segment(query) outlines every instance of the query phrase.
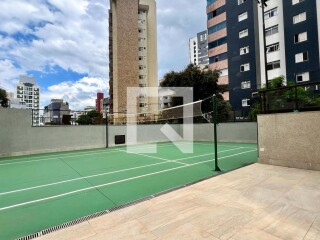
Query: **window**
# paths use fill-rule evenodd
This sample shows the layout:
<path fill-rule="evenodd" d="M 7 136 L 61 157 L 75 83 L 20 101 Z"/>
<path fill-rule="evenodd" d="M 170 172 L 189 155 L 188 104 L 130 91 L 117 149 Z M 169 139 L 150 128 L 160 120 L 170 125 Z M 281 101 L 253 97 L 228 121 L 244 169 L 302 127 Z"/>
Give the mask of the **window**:
<path fill-rule="evenodd" d="M 148 104 L 143 103 L 141 103 L 139 104 L 140 108 L 146 107 L 145 106 Z"/>
<path fill-rule="evenodd" d="M 213 4 L 213 3 L 217 1 L 218 0 L 207 0 L 207 5 Z"/>
<path fill-rule="evenodd" d="M 238 21 L 240 22 L 248 18 L 248 13 L 246 12 L 243 13 L 238 15 Z"/>
<path fill-rule="evenodd" d="M 220 61 L 227 59 L 227 53 L 224 53 L 217 55 L 209 58 L 209 64 L 210 64 Z"/>
<path fill-rule="evenodd" d="M 147 67 L 143 65 L 139 65 L 139 70 L 142 70 Z"/>
<path fill-rule="evenodd" d="M 266 29 L 265 32 L 266 37 L 274 34 L 278 33 L 279 29 L 278 31 L 278 25 L 274 25 L 276 26 L 273 26 L 269 28 Z"/>
<path fill-rule="evenodd" d="M 251 100 L 249 99 L 243 99 L 242 102 L 242 107 L 246 107 L 250 106 L 249 101 Z"/>
<path fill-rule="evenodd" d="M 278 8 L 276 8 L 278 7 L 274 8 L 265 12 L 264 14 L 264 18 L 265 20 L 275 16 L 278 15 Z"/>
<path fill-rule="evenodd" d="M 241 89 L 250 89 L 251 87 L 251 82 L 249 81 L 245 81 L 241 83 Z"/>
<path fill-rule="evenodd" d="M 138 41 L 139 42 L 143 42 L 147 39 L 145 38 L 140 38 L 139 36 Z"/>
<path fill-rule="evenodd" d="M 239 32 L 239 38 L 242 38 L 248 36 L 248 29 L 246 29 Z"/>
<path fill-rule="evenodd" d="M 280 61 L 275 61 L 273 62 L 267 63 L 267 70 L 271 70 L 275 69 L 280 68 Z"/>
<path fill-rule="evenodd" d="M 307 32 L 302 32 L 304 33 L 295 34 L 294 37 L 294 43 L 298 43 L 302 42 L 307 41 Z"/>
<path fill-rule="evenodd" d="M 301 52 L 303 53 L 299 53 L 295 55 L 295 62 L 298 63 L 310 60 L 308 58 L 308 52 Z"/>
<path fill-rule="evenodd" d="M 310 79 L 309 72 L 306 72 L 298 74 L 296 76 L 296 82 L 299 82 L 297 83 L 302 82 L 309 81 Z"/>
<path fill-rule="evenodd" d="M 240 5 L 246 2 L 246 0 L 238 0 L 238 5 Z"/>
<path fill-rule="evenodd" d="M 139 84 L 139 87 L 146 87 L 146 84 Z"/>
<path fill-rule="evenodd" d="M 139 28 L 138 31 L 139 33 L 143 33 L 143 29 Z"/>
<path fill-rule="evenodd" d="M 226 21 L 225 21 L 223 22 L 222 22 L 209 28 L 208 30 L 208 34 L 211 34 L 220 30 L 226 28 Z"/>
<path fill-rule="evenodd" d="M 146 57 L 144 56 L 139 56 L 139 60 L 141 61 L 146 59 Z"/>
<path fill-rule="evenodd" d="M 306 20 L 306 12 L 302 12 L 304 13 L 301 13 L 293 17 L 293 24 L 296 24 L 302 22 Z"/>
<path fill-rule="evenodd" d="M 251 64 L 248 63 L 240 65 L 240 72 L 243 72 L 251 70 L 250 69 L 250 65 Z"/>
<path fill-rule="evenodd" d="M 139 51 L 147 50 L 146 49 L 146 47 L 139 47 Z"/>
<path fill-rule="evenodd" d="M 292 5 L 294 5 L 304 1 L 305 0 L 292 0 Z"/>
<path fill-rule="evenodd" d="M 280 47 L 279 49 L 279 43 L 275 43 L 275 44 L 270 45 L 266 47 L 266 53 L 271 53 L 272 52 L 279 51 Z"/>
<path fill-rule="evenodd" d="M 225 37 L 218 39 L 212 42 L 209 42 L 208 47 L 210 49 L 211 49 L 224 44 L 227 42 L 227 38 Z"/>
<path fill-rule="evenodd" d="M 225 76 L 229 75 L 228 74 L 228 68 L 224 68 L 226 69 L 221 69 L 220 72 L 220 77 Z"/>
<path fill-rule="evenodd" d="M 139 75 L 139 79 L 145 79 L 146 76 L 144 75 Z"/>
<path fill-rule="evenodd" d="M 247 47 L 240 48 L 240 55 L 248 54 L 249 52 L 249 46 L 245 46 Z"/>
<path fill-rule="evenodd" d="M 207 14 L 207 16 L 208 20 L 209 20 L 221 14 L 226 12 L 225 6 L 221 6 L 223 7 L 218 8 Z"/>

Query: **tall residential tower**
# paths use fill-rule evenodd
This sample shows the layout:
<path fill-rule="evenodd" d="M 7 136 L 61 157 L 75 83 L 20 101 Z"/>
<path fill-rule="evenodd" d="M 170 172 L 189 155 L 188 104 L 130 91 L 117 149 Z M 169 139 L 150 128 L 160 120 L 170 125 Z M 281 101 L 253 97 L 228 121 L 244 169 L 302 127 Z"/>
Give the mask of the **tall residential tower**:
<path fill-rule="evenodd" d="M 220 84 L 228 84 L 229 88 L 229 100 L 234 109 L 249 110 L 252 93 L 258 89 L 267 85 L 266 74 L 269 81 L 276 77 L 283 76 L 297 84 L 304 82 L 320 80 L 320 52 L 319 48 L 320 30 L 320 0 L 268 0 L 263 14 L 261 7 L 255 1 L 241 0 L 228 1 L 224 0 L 207 0 L 208 30 L 209 65 L 210 69 L 217 69 L 221 70 Z M 262 26 L 265 21 L 265 27 Z"/>
<path fill-rule="evenodd" d="M 197 36 L 189 39 L 189 62 L 196 65 L 201 66 L 199 67 L 203 68 L 209 65 L 208 53 L 207 30 L 197 33 Z"/>
<path fill-rule="evenodd" d="M 40 95 L 40 91 L 39 86 L 36 85 L 36 83 L 35 78 L 26 76 L 20 76 L 20 80 L 17 86 L 16 93 L 17 98 L 21 104 L 25 104 L 26 108 L 29 109 L 33 109 L 33 115 L 32 117 L 33 121 L 32 125 L 38 125 L 40 124 L 39 113 Z"/>
<path fill-rule="evenodd" d="M 155 0 L 110 0 L 109 21 L 109 41 L 110 75 L 110 110 L 115 114 L 122 113 L 126 113 L 127 96 L 127 87 L 158 87 L 157 70 L 157 38 L 156 15 L 156 4 Z M 138 101 L 137 112 L 141 114 L 149 112 L 154 112 L 158 110 L 158 104 L 156 98 L 150 98 L 145 96 L 141 96 Z"/>

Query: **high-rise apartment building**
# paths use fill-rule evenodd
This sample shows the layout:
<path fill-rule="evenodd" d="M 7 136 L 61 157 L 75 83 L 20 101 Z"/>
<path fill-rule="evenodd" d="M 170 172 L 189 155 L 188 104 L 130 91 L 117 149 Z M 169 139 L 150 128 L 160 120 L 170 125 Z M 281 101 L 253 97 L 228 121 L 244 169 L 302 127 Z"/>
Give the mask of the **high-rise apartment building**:
<path fill-rule="evenodd" d="M 189 62 L 193 64 L 197 65 L 203 68 L 209 64 L 208 52 L 207 31 L 207 30 L 197 33 L 197 36 L 189 39 Z"/>
<path fill-rule="evenodd" d="M 32 117 L 33 125 L 39 125 L 40 121 L 39 115 L 40 95 L 40 91 L 39 86 L 36 85 L 36 83 L 35 78 L 26 76 L 20 76 L 20 80 L 17 86 L 16 91 L 16 95 L 19 100 L 22 104 L 25 103 L 27 109 L 33 109 L 33 115 Z"/>
<path fill-rule="evenodd" d="M 115 115 L 119 113 L 126 113 L 127 95 L 127 87 L 158 87 L 157 72 L 157 37 L 156 14 L 156 4 L 155 0 L 110 0 L 109 21 L 109 34 L 110 84 L 110 109 Z M 140 96 L 138 101 L 137 112 L 141 114 L 150 112 L 154 112 L 158 110 L 158 102 L 157 98 L 151 98 L 147 96 Z"/>
<path fill-rule="evenodd" d="M 229 98 L 227 97 L 234 109 L 249 110 L 252 93 L 257 89 L 266 86 L 266 76 L 265 69 L 267 69 L 267 77 L 269 81 L 276 77 L 283 76 L 297 84 L 309 81 L 318 81 L 320 77 L 319 67 L 320 63 L 319 59 L 320 19 L 320 1 L 314 0 L 268 0 L 263 14 L 261 8 L 255 1 L 241 0 L 230 1 L 222 0 L 207 0 L 208 28 L 209 68 L 221 70 L 220 84 L 229 84 Z M 263 28 L 263 19 L 265 23 L 265 28 Z"/>

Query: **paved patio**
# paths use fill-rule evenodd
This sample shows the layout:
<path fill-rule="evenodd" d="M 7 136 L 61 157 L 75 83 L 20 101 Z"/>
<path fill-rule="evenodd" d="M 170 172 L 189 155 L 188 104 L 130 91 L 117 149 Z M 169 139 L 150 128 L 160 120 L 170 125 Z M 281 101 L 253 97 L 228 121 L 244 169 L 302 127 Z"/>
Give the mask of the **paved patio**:
<path fill-rule="evenodd" d="M 43 240 L 52 239 L 68 240 L 75 239 L 97 240 L 116 239 L 196 239 L 267 240 L 287 239 L 306 240 L 315 240 L 320 239 L 320 172 L 286 168 L 268 165 L 256 164 L 231 172 L 191 186 L 115 212 L 39 238 Z"/>

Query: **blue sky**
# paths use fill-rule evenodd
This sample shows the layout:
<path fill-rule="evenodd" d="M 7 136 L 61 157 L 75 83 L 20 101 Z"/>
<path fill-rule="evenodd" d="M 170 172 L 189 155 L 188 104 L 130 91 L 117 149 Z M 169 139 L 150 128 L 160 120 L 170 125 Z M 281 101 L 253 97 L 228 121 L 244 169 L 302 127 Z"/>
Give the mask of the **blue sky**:
<path fill-rule="evenodd" d="M 41 90 L 41 107 L 47 105 L 52 98 L 62 98 L 70 103 L 72 109 L 80 110 L 89 105 L 94 105 L 96 93 L 101 91 L 108 94 L 109 69 L 108 52 L 108 16 L 109 0 L 0 0 L 0 86 L 8 91 L 14 91 L 20 75 L 29 75 L 34 76 Z M 206 28 L 206 0 L 157 0 L 158 40 L 158 75 L 160 80 L 166 72 L 173 70 L 182 70 L 188 63 L 188 39 Z"/>

